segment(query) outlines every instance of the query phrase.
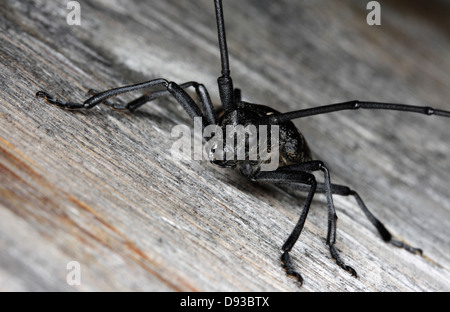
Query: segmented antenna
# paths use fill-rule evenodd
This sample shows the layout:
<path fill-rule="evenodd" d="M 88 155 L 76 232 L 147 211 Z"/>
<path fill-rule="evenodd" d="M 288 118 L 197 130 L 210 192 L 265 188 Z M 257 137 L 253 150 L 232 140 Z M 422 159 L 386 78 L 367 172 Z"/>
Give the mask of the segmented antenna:
<path fill-rule="evenodd" d="M 233 85 L 232 80 L 230 76 L 228 53 L 226 37 L 222 4 L 222 0 L 215 0 L 215 4 L 216 18 L 218 34 L 219 46 L 221 58 L 221 72 L 222 76 L 218 77 L 218 81 L 219 93 L 223 107 L 226 112 L 230 112 L 235 110 L 235 105 L 233 95 Z"/>
<path fill-rule="evenodd" d="M 218 34 L 220 54 L 221 56 L 222 76 L 229 76 L 230 72 L 229 67 L 229 63 L 227 45 L 225 30 L 224 19 L 223 15 L 222 0 L 215 0 L 216 18 Z"/>

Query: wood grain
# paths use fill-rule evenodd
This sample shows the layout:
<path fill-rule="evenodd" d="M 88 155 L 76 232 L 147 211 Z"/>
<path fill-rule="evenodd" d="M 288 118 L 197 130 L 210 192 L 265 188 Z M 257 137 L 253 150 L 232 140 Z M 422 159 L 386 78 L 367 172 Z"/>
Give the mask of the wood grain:
<path fill-rule="evenodd" d="M 345 261 L 359 272 L 357 280 L 334 264 L 326 247 L 326 200 L 317 194 L 303 232 L 291 255 L 306 281 L 302 288 L 280 268 L 280 249 L 297 219 L 306 194 L 251 183 L 234 171 L 218 168 L 206 161 L 174 160 L 169 152 L 175 140 L 170 133 L 175 124 L 192 124 L 180 106 L 170 97 L 146 105 L 133 113 L 110 110 L 106 105 L 79 112 L 64 111 L 33 97 L 37 90 L 45 90 L 67 100 L 82 101 L 88 88 L 101 90 L 161 77 L 180 82 L 193 80 L 205 83 L 215 103 L 219 103 L 216 82 L 220 69 L 212 1 L 82 1 L 80 27 L 66 24 L 67 7 L 61 1 L 5 1 L 0 8 L 0 85 L 0 290 L 157 291 L 450 291 L 450 126 L 449 119 L 408 114 L 367 111 L 345 112 L 307 118 L 296 122 L 316 155 L 329 166 L 333 183 L 345 184 L 357 190 L 369 207 L 397 237 L 424 249 L 424 258 L 384 243 L 351 198 L 335 196 L 338 215 L 337 247 Z M 431 1 L 419 6 L 409 1 L 381 1 L 382 26 L 367 26 L 365 1 L 226 1 L 224 5 L 232 75 L 236 86 L 242 88 L 244 99 L 286 111 L 355 99 L 424 105 L 450 110 L 450 33 L 448 1 Z M 81 285 L 67 285 L 67 262 L 78 261 L 81 266 Z M 125 102 L 136 94 L 120 98 Z"/>

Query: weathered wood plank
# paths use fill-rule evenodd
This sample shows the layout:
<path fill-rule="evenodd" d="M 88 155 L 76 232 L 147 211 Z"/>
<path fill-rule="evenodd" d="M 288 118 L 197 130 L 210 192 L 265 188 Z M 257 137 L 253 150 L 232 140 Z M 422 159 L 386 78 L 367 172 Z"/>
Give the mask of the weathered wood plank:
<path fill-rule="evenodd" d="M 82 1 L 81 26 L 69 26 L 66 22 L 67 9 L 60 1 L 5 1 L 0 10 L 0 47 L 2 96 L 0 102 L 0 290 L 169 290 L 336 291 L 340 290 L 377 291 L 450 291 L 450 194 L 449 145 L 450 125 L 448 119 L 387 112 L 346 112 L 308 118 L 295 122 L 308 139 L 312 150 L 330 166 L 333 181 L 356 189 L 370 208 L 398 237 L 424 249 L 426 258 L 383 244 L 352 198 L 334 197 L 339 216 L 337 246 L 346 262 L 359 272 L 357 280 L 334 264 L 324 243 L 327 225 L 324 196 L 317 195 L 304 230 L 291 255 L 306 280 L 302 289 L 280 269 L 280 248 L 298 217 L 305 194 L 252 184 L 234 171 L 218 168 L 206 161 L 174 160 L 169 152 L 175 139 L 169 136 L 174 125 L 191 123 L 181 108 L 172 99 L 161 99 L 132 113 L 113 111 L 103 105 L 84 112 L 69 112 L 44 104 L 33 95 L 42 89 L 66 99 L 81 101 L 89 87 L 100 90 L 160 77 L 180 82 L 192 80 L 204 83 L 218 104 L 216 81 L 219 65 L 212 1 Z M 365 3 L 326 1 L 228 1 L 224 4 L 233 78 L 245 99 L 284 111 L 355 99 L 396 102 L 450 109 L 450 54 L 448 7 L 442 2 L 417 8 L 405 1 L 382 2 L 382 26 L 367 26 Z M 81 286 L 69 286 L 66 282 L 68 261 L 81 263 Z"/>

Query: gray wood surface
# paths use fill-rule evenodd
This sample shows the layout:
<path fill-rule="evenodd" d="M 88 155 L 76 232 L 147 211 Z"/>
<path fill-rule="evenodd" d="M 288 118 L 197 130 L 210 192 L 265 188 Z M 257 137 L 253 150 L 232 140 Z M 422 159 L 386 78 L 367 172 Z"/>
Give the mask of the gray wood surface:
<path fill-rule="evenodd" d="M 326 202 L 323 195 L 316 196 L 300 239 L 291 254 L 305 281 L 302 288 L 280 268 L 280 248 L 296 222 L 306 194 L 251 183 L 232 170 L 218 168 L 207 161 L 173 160 L 170 151 L 175 139 L 169 134 L 176 124 L 192 125 L 181 107 L 171 98 L 155 101 L 130 114 L 100 105 L 89 111 L 69 112 L 46 104 L 33 96 L 41 88 L 66 100 L 83 101 L 88 88 L 101 90 L 161 77 L 180 82 L 193 80 L 205 83 L 215 103 L 219 103 L 216 82 L 220 67 L 212 1 L 100 1 L 81 1 L 81 26 L 68 26 L 65 1 L 0 1 L 0 22 L 0 290 L 125 291 L 131 290 L 174 291 L 450 291 L 450 121 L 444 118 L 376 111 L 342 112 L 295 121 L 317 156 L 330 167 L 332 181 L 355 188 L 369 207 L 397 237 L 424 249 L 424 258 L 385 244 L 351 198 L 334 196 L 338 214 L 337 246 L 344 260 L 359 272 L 356 279 L 335 265 L 325 245 L 326 227 Z M 408 1 L 381 1 L 382 26 L 367 26 L 365 1 L 225 1 L 224 5 L 232 74 L 236 86 L 242 88 L 244 99 L 286 111 L 355 99 L 427 105 L 450 110 L 450 46 L 449 3 L 443 0 L 411 5 Z M 66 281 L 69 261 L 81 263 L 81 285 L 69 286 Z M 132 94 L 120 99 L 133 99 Z"/>

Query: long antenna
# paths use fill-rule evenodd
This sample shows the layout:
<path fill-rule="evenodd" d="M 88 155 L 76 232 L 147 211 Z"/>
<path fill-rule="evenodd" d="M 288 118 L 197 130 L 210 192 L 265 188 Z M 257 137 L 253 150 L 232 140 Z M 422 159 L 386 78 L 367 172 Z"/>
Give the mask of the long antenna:
<path fill-rule="evenodd" d="M 222 75 L 226 76 L 230 76 L 230 66 L 228 60 L 228 56 L 227 39 L 225 35 L 225 23 L 223 19 L 223 15 L 222 0 L 216 0 L 215 2 L 216 10 L 217 32 L 219 36 L 219 40 L 220 58 L 222 66 Z"/>
<path fill-rule="evenodd" d="M 226 112 L 230 112 L 235 110 L 235 105 L 233 95 L 233 85 L 232 80 L 230 76 L 228 53 L 226 37 L 222 4 L 222 0 L 215 0 L 215 5 L 217 28 L 218 32 L 219 46 L 221 58 L 222 75 L 218 79 L 219 94 L 222 102 L 223 107 Z"/>

